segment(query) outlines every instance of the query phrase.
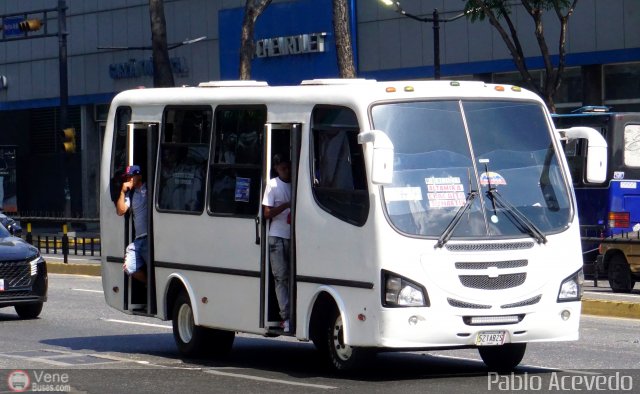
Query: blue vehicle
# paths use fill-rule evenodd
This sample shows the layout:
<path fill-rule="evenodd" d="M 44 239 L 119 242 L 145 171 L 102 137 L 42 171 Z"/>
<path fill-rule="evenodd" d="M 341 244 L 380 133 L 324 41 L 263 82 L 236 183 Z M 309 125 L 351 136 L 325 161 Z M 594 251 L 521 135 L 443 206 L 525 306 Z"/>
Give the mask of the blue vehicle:
<path fill-rule="evenodd" d="M 586 141 L 582 139 L 568 141 L 565 145 L 565 152 L 571 172 L 576 196 L 583 239 L 583 257 L 586 271 L 595 264 L 598 253 L 598 244 L 597 239 L 637 231 L 640 221 L 640 113 L 610 112 L 609 107 L 597 107 L 592 106 L 580 108 L 569 114 L 554 115 L 554 122 L 558 129 L 580 126 L 590 127 L 600 132 L 608 144 L 607 156 L 608 160 L 605 183 L 591 183 L 586 180 L 587 146 Z"/>

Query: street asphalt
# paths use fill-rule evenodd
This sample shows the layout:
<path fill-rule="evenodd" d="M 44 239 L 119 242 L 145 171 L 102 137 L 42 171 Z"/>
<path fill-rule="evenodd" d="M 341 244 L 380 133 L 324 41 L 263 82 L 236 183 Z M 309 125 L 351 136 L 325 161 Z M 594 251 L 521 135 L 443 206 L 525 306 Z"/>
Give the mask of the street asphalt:
<path fill-rule="evenodd" d="M 585 279 L 584 294 L 582 301 L 582 314 L 589 315 L 625 318 L 640 319 L 640 282 L 636 283 L 634 290 L 629 294 L 615 293 L 610 288 L 607 280 L 599 279 L 597 282 L 592 279 Z M 43 256 L 47 262 L 48 273 L 97 276 L 101 276 L 101 265 L 100 256 L 81 256 L 69 255 L 67 263 L 64 263 L 62 254 L 48 254 Z"/>

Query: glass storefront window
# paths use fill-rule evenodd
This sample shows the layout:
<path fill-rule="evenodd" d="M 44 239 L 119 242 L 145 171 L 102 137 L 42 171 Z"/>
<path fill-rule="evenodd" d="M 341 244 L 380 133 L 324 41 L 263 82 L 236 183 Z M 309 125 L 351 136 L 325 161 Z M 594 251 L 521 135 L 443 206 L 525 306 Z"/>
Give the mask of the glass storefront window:
<path fill-rule="evenodd" d="M 605 82 L 605 100 L 611 100 L 640 99 L 640 63 L 628 63 L 626 64 L 621 64 L 607 65 L 604 68 Z"/>

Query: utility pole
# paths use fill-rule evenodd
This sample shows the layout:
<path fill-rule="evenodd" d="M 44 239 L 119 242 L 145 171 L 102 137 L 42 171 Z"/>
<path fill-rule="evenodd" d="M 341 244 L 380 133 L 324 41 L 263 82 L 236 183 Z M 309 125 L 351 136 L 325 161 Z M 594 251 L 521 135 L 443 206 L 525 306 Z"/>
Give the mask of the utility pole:
<path fill-rule="evenodd" d="M 59 0 L 57 8 L 58 14 L 58 30 L 59 52 L 59 80 L 60 102 L 60 114 L 58 127 L 59 133 L 56 133 L 56 137 L 67 127 L 68 119 L 68 78 L 67 55 L 67 40 L 66 17 L 66 11 L 67 9 L 65 0 Z"/>

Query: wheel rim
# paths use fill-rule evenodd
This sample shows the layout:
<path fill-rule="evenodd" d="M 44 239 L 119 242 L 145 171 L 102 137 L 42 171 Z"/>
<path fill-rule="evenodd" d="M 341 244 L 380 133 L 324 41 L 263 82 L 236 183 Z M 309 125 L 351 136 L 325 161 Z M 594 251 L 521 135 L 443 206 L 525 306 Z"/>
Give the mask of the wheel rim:
<path fill-rule="evenodd" d="M 332 341 L 334 350 L 336 354 L 340 359 L 344 361 L 348 360 L 351 356 L 352 352 L 352 348 L 344 343 L 344 328 L 341 316 L 339 315 L 336 320 L 333 326 Z"/>
<path fill-rule="evenodd" d="M 188 343 L 191 341 L 193 334 L 194 323 L 192 311 L 190 305 L 186 304 L 182 304 L 179 310 L 178 317 L 178 330 L 180 338 L 184 343 Z"/>

